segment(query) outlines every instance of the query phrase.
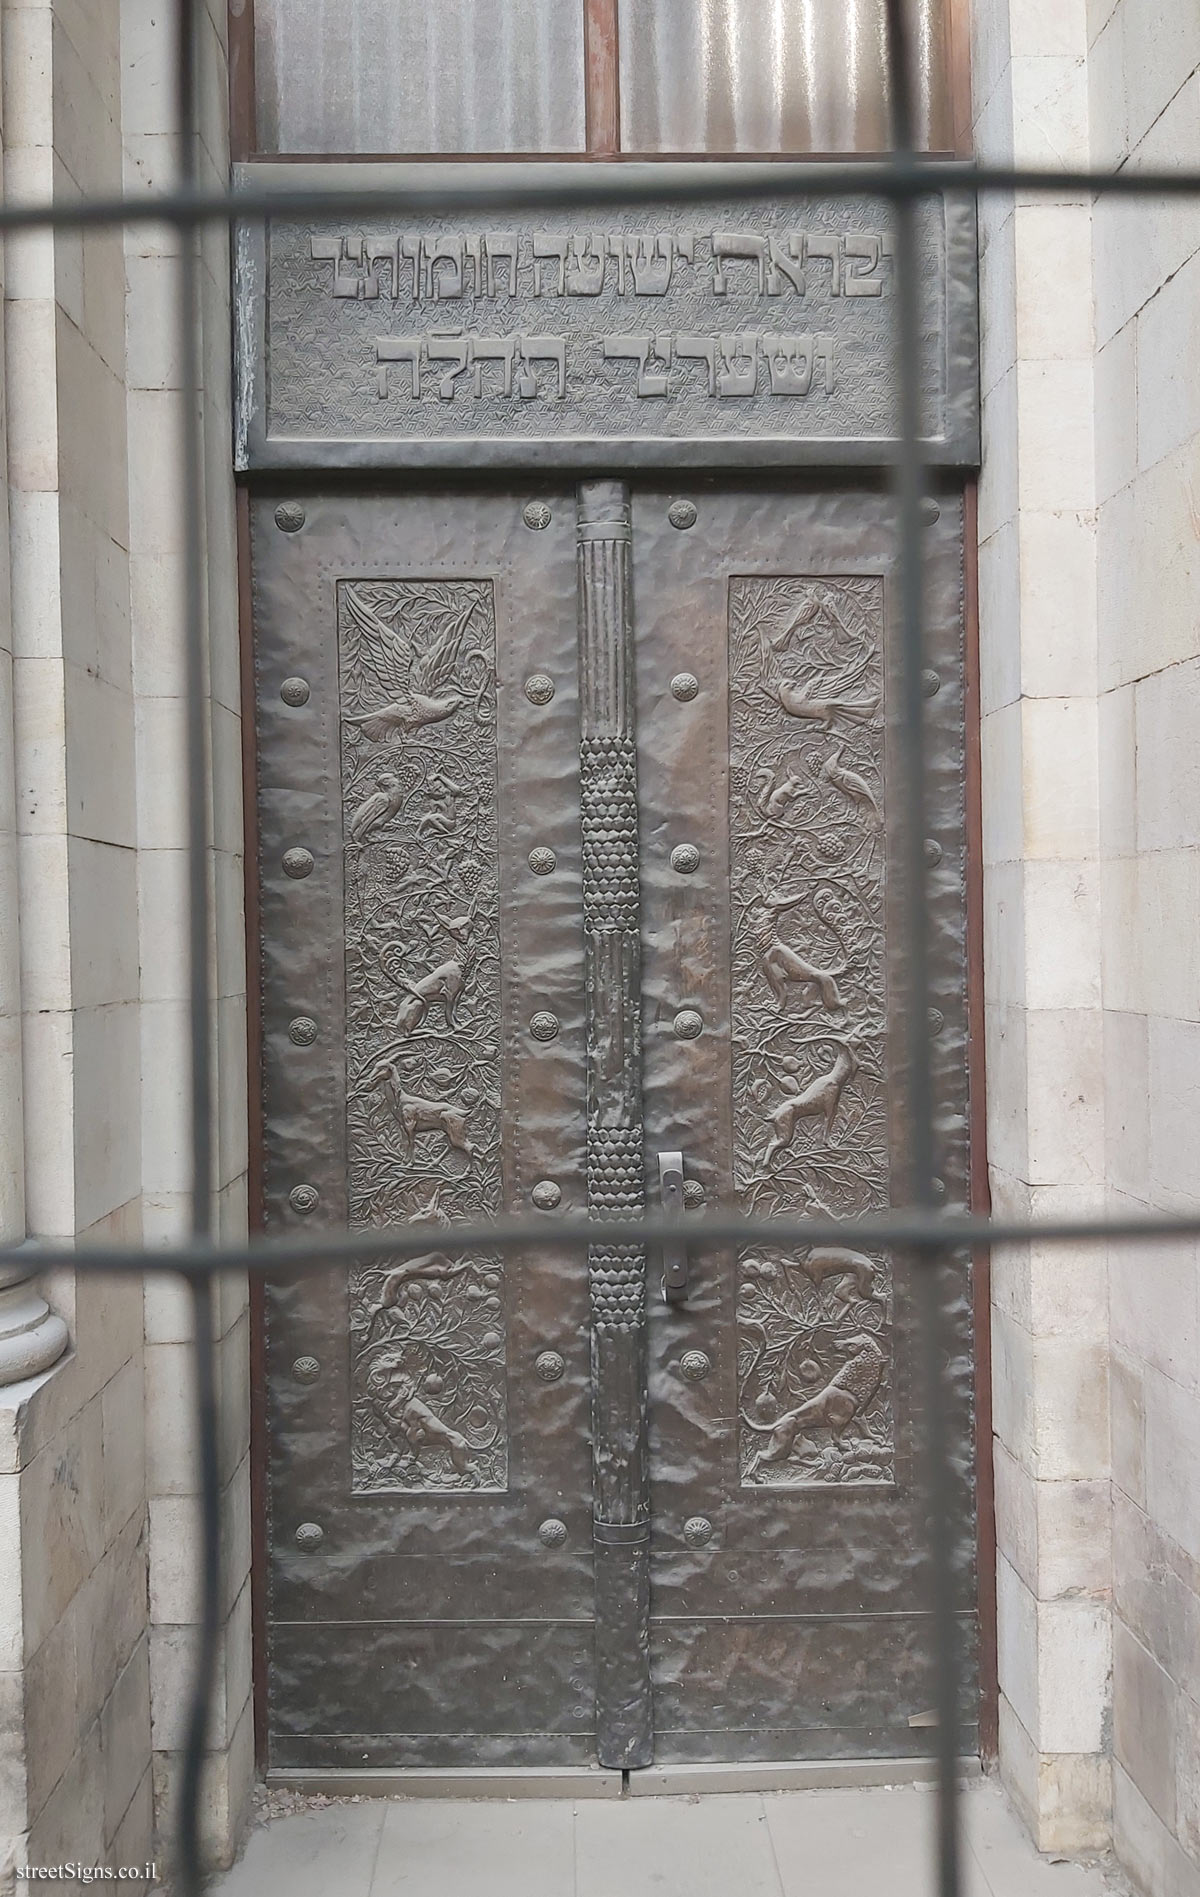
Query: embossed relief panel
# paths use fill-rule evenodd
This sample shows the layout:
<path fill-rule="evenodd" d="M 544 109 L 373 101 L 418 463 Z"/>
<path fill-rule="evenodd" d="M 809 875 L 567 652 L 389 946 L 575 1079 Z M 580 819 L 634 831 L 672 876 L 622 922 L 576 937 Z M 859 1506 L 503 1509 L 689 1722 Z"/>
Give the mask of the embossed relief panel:
<path fill-rule="evenodd" d="M 744 1211 L 770 1217 L 796 1212 L 856 1215 L 885 1209 L 889 1201 L 883 786 L 883 578 L 735 576 L 729 586 L 731 1008 L 735 1194 Z M 801 1486 L 889 1481 L 894 1475 L 890 1264 L 885 1256 L 832 1245 L 791 1254 L 761 1249 L 738 1255 L 737 1384 L 740 1476 L 746 1486 Z"/>
<path fill-rule="evenodd" d="M 341 705 L 346 969 L 347 1146 L 350 1226 L 366 1230 L 409 1220 L 482 1221 L 502 1209 L 500 1112 L 502 1107 L 494 594 L 490 581 L 360 580 L 340 583 L 337 594 Z M 507 1470 L 504 1268 L 499 1256 L 431 1254 L 357 1270 L 351 1278 L 352 1458 L 356 1490 L 474 1490 L 504 1488 Z"/>

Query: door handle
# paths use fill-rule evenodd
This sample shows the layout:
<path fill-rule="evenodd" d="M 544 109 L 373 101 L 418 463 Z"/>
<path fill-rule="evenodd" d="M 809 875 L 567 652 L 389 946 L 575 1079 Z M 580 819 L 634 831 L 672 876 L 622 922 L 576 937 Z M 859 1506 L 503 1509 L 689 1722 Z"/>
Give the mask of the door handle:
<path fill-rule="evenodd" d="M 659 1179 L 661 1206 L 665 1215 L 672 1220 L 682 1219 L 684 1208 L 684 1173 L 682 1152 L 659 1152 Z M 681 1238 L 670 1237 L 663 1240 L 663 1290 L 666 1301 L 671 1303 L 684 1301 L 688 1294 L 688 1262 L 686 1245 Z"/>

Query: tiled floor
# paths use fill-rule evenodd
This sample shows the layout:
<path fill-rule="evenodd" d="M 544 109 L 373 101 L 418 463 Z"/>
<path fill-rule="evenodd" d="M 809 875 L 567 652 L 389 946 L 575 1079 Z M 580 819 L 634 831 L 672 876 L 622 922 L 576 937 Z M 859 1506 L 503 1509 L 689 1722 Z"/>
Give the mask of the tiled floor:
<path fill-rule="evenodd" d="M 487 1801 L 358 1799 L 319 1806 L 259 1824 L 237 1866 L 214 1886 L 218 1897 L 468 1897 L 933 1897 L 930 1846 L 933 1795 L 924 1788 L 909 1788 L 611 1799 Z M 961 1897 L 1111 1897 L 1127 1888 L 1110 1868 L 1049 1862 L 1036 1854 L 995 1783 L 983 1780 L 963 1790 L 966 1840 Z"/>

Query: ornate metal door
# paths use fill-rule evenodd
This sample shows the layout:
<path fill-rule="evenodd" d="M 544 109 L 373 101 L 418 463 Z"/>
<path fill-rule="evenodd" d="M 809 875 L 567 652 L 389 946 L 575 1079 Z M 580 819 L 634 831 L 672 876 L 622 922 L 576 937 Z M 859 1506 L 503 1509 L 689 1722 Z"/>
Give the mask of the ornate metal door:
<path fill-rule="evenodd" d="M 707 1202 L 759 1213 L 883 1208 L 904 1111 L 888 867 L 893 851 L 886 736 L 893 553 L 888 502 L 873 490 L 695 479 L 684 492 L 598 479 L 537 494 L 465 490 L 254 501 L 268 1225 L 475 1221 L 504 1210 L 637 1214 L 648 1196 L 680 1207 L 682 1241 L 662 1257 L 631 1247 L 460 1258 L 448 1250 L 270 1290 L 271 1758 L 277 1767 L 596 1763 L 920 1754 L 928 1685 L 908 1273 L 900 1260 L 843 1248 L 722 1255 L 687 1247 L 687 1219 Z M 932 719 L 939 734 L 930 869 L 939 991 L 935 1013 L 946 1195 L 966 1196 L 960 508 L 951 499 L 929 527 Z M 963 1463 L 970 1440 L 966 1296 L 957 1309 Z"/>

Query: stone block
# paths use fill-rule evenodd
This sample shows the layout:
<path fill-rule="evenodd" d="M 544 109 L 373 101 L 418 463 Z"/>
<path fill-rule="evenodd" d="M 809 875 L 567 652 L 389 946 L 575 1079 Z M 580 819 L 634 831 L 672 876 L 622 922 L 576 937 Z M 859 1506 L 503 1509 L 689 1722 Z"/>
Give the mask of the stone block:
<path fill-rule="evenodd" d="M 1110 1006 L 1104 1017 L 1105 1107 L 1105 1174 L 1109 1185 L 1141 1201 L 1148 1201 L 1150 1186 L 1149 1037 L 1146 1015 L 1121 1012 Z"/>
<path fill-rule="evenodd" d="M 142 697 L 183 699 L 185 691 L 185 661 L 182 626 L 183 577 L 181 556 L 177 553 L 146 553 L 135 549 L 129 561 L 134 680 L 138 692 Z"/>
<path fill-rule="evenodd" d="M 30 900 L 22 904 L 20 917 L 21 1001 L 31 1013 L 43 1014 L 70 1009 L 72 990 L 72 942 L 67 920 L 69 912 L 69 840 L 64 833 L 35 832 L 17 838 L 18 873 L 23 888 L 31 892 Z"/>
<path fill-rule="evenodd" d="M 12 631 L 15 649 L 28 658 L 54 659 L 59 655 L 62 629 L 61 613 L 59 510 L 58 496 L 52 492 L 23 490 L 11 485 L 8 489 Z"/>
<path fill-rule="evenodd" d="M 140 1144 L 137 1131 L 140 1116 L 139 1013 L 137 1003 L 127 1002 L 76 1010 L 73 1017 L 73 1060 L 75 1159 L 75 1216 L 79 1227 L 86 1228 L 134 1200 L 140 1185 Z"/>
<path fill-rule="evenodd" d="M 83 1732 L 78 1749 L 30 1828 L 26 1861 L 33 1864 L 54 1865 L 70 1862 L 102 1863 L 106 1857 L 104 1773 L 99 1724 L 95 1720 Z"/>
<path fill-rule="evenodd" d="M 140 1515 L 129 1519 L 81 1590 L 78 1599 L 77 1622 L 80 1723 L 96 1717 L 146 1629 L 148 1605 L 145 1564 L 146 1546 L 144 1523 Z"/>
<path fill-rule="evenodd" d="M 1035 1387 L 1031 1405 L 1033 1413 L 1033 1470 L 1043 1480 L 1089 1480 L 1109 1477 L 1107 1350 L 1105 1343 L 1061 1337 L 1037 1337 L 1031 1346 Z M 1064 1745 L 1049 1749 L 1082 1750 L 1078 1745 Z"/>
<path fill-rule="evenodd" d="M 1019 435 L 1018 373 L 1015 364 L 984 394 L 981 411 L 983 462 L 979 493 L 979 533 L 981 544 L 990 539 L 1004 523 L 1016 519 L 1019 491 L 1017 450 Z M 984 261 L 984 308 L 990 307 L 996 294 L 987 290 L 988 264 Z M 1004 630 L 1011 636 L 1010 626 Z"/>
<path fill-rule="evenodd" d="M 1029 1333 L 1002 1310 L 993 1307 L 991 1323 L 993 1387 L 993 1427 L 996 1437 L 1027 1470 L 1033 1471 L 1036 1420 L 1034 1410 L 1034 1345 Z"/>
<path fill-rule="evenodd" d="M 985 716 L 1017 701 L 1021 691 L 1020 593 L 1021 577 L 1017 521 L 1008 519 L 979 547 L 980 640 L 979 645 L 981 711 Z"/>
<path fill-rule="evenodd" d="M 149 1194 L 156 1197 L 190 1191 L 189 1112 L 186 1076 L 189 1039 L 187 1007 L 182 1000 L 143 1003 L 141 1009 L 141 1070 L 143 1125 L 143 1183 Z"/>
<path fill-rule="evenodd" d="M 94 1398 L 27 1466 L 21 1479 L 21 1527 L 26 1655 L 32 1655 L 55 1626 L 104 1553 L 101 1419 L 99 1403 Z"/>
<path fill-rule="evenodd" d="M 67 738 L 67 826 L 73 835 L 128 848 L 136 847 L 135 760 L 133 703 L 130 695 L 69 663 L 64 669 L 64 704 Z"/>
<path fill-rule="evenodd" d="M 146 1429 L 143 1357 L 140 1352 L 114 1376 L 101 1393 L 104 1471 L 104 1529 L 109 1542 L 135 1516 L 144 1512 L 146 1491 L 145 1444 Z"/>
<path fill-rule="evenodd" d="M 107 1862 L 132 1868 L 153 1863 L 155 1850 L 152 1769 L 149 1760 L 129 1804 L 109 1842 Z M 124 1881 L 128 1897 L 144 1897 L 151 1886 L 135 1878 Z"/>
<path fill-rule="evenodd" d="M 1092 359 L 1092 310 L 1089 290 L 1091 271 L 1091 214 L 1090 207 L 1046 203 L 1021 206 L 1015 217 L 1015 270 L 1018 353 L 1021 361 Z M 1067 7 L 1055 11 L 1061 15 L 1070 13 Z"/>
<path fill-rule="evenodd" d="M 1172 665 L 1140 681 L 1135 690 L 1137 783 L 1136 787 L 1137 847 L 1143 851 L 1193 848 L 1200 834 L 1200 762 L 1193 739 L 1200 712 L 1200 658 Z"/>
<path fill-rule="evenodd" d="M 1098 722 L 1095 698 L 1024 699 L 1022 706 L 1021 778 L 1024 852 L 1027 857 L 1078 860 L 1094 856 L 1099 840 L 1097 810 Z"/>
<path fill-rule="evenodd" d="M 1183 78 L 1193 73 L 1200 62 L 1200 17 L 1191 8 L 1171 8 L 1165 15 L 1153 0 L 1125 0 L 1122 8 L 1128 102 L 1128 141 L 1133 151 L 1170 104 Z"/>
<path fill-rule="evenodd" d="M 1093 368 L 1090 356 L 1085 360 L 1018 362 L 1016 373 L 1021 507 L 1041 511 L 1087 511 L 1095 505 Z"/>
<path fill-rule="evenodd" d="M 1136 327 L 1132 320 L 1119 329 L 1095 356 L 1096 399 L 1095 430 L 1096 447 L 1096 501 L 1099 506 L 1110 500 L 1133 479 L 1137 471 L 1137 426 Z"/>
<path fill-rule="evenodd" d="M 1187 1210 L 1200 1203 L 1200 1076 L 1196 1063 L 1200 1055 L 1200 1025 L 1194 1020 L 1151 1017 L 1148 1026 L 1150 1190 L 1155 1204 Z M 1200 955 L 1191 952 L 1200 974 Z M 1173 895 L 1180 893 L 1173 880 Z M 1200 869 L 1200 861 L 1188 866 Z"/>
<path fill-rule="evenodd" d="M 134 850 L 74 836 L 67 839 L 70 911 L 70 964 L 72 1004 L 78 1009 L 98 1008 L 115 1003 L 134 1002 L 138 999 L 139 963 L 137 920 L 137 862 Z"/>
<path fill-rule="evenodd" d="M 1094 688 L 1096 676 L 1095 616 L 1097 595 L 1095 515 L 1070 511 L 1043 512 L 1023 507 L 1018 522 L 1020 566 L 1021 688 L 1030 697 L 1069 699 Z"/>
<path fill-rule="evenodd" d="M 1034 1010 L 1098 1009 L 1101 1000 L 1101 946 L 1100 869 L 1095 861 L 1031 861 L 1024 866 L 1023 901 L 1025 928 L 1025 994 L 1028 1007 Z"/>
<path fill-rule="evenodd" d="M 175 261 L 157 256 L 140 256 L 135 253 L 125 258 L 127 286 L 127 382 L 130 389 L 149 390 L 179 389 L 182 385 L 176 286 L 177 275 Z M 136 436 L 130 443 L 131 460 L 140 451 Z"/>
<path fill-rule="evenodd" d="M 1024 852 L 1022 812 L 1023 756 L 1023 707 L 1016 702 L 984 717 L 981 726 L 981 757 L 983 804 L 983 842 L 985 866 L 1003 862 L 1019 862 Z"/>
<path fill-rule="evenodd" d="M 1109 1272 L 1112 1345 L 1176 1381 L 1194 1387 L 1200 1362 L 1200 1308 L 1196 1246 L 1192 1244 L 1139 1244 L 1128 1241 L 1110 1246 Z"/>
<path fill-rule="evenodd" d="M 1025 1001 L 1026 963 L 1026 869 L 1021 863 L 1007 860 L 990 864 L 985 872 L 984 931 L 984 965 L 987 996 L 993 1004 L 1007 1008 L 1021 1007 Z"/>
<path fill-rule="evenodd" d="M 1200 1462 L 1195 1449 L 1200 1439 L 1200 1398 L 1149 1367 L 1144 1376 L 1145 1406 L 1146 1495 L 1148 1512 L 1161 1529 L 1194 1559 L 1200 1559 Z"/>
<path fill-rule="evenodd" d="M 1103 1099 L 1103 1022 L 1099 1009 L 1029 1010 L 1025 1014 L 1028 1174 L 1031 1184 L 1099 1190 L 1102 1181 L 1104 1146 Z"/>
<path fill-rule="evenodd" d="M 73 1599 L 25 1662 L 24 1737 L 28 1818 L 32 1824 L 71 1764 L 79 1742 L 81 1731 L 77 1645 L 78 1619 Z"/>
<path fill-rule="evenodd" d="M 1200 1870 L 1188 1857 L 1121 1766 L 1113 1762 L 1113 1845 L 1117 1858 L 1138 1889 L 1157 1897 L 1200 1897 Z"/>
<path fill-rule="evenodd" d="M 181 765 L 186 753 L 186 715 L 183 697 L 142 697 L 137 704 L 138 813 L 139 842 L 143 850 L 159 856 L 177 856 L 187 845 L 186 789 Z"/>
<path fill-rule="evenodd" d="M 986 399 L 1017 362 L 1020 351 L 1017 324 L 1017 279 L 1016 216 L 1011 214 L 990 232 L 982 250 L 980 276 L 981 320 L 981 393 Z"/>
<path fill-rule="evenodd" d="M 144 1634 L 115 1682 L 101 1713 L 101 1738 L 105 1783 L 105 1837 L 111 1837 L 119 1826 L 151 1763 L 148 1642 Z"/>
<path fill-rule="evenodd" d="M 1126 1770 L 1159 1818 L 1173 1831 L 1176 1821 L 1176 1770 L 1175 1715 L 1177 1690 L 1171 1679 L 1118 1617 L 1113 1627 L 1113 1742 L 1115 1759 Z"/>
<path fill-rule="evenodd" d="M 1144 1403 L 1140 1362 L 1128 1358 L 1115 1346 L 1110 1355 L 1109 1371 L 1110 1393 L 1110 1422 L 1113 1483 L 1133 1502 L 1145 1507 L 1145 1487 Z"/>
<path fill-rule="evenodd" d="M 1049 168 L 1086 166 L 1089 161 L 1088 99 L 1086 70 L 1079 49 L 1071 53 L 1024 55 L 1015 51 L 1011 64 L 1013 99 L 1013 156 L 1018 164 Z"/>

